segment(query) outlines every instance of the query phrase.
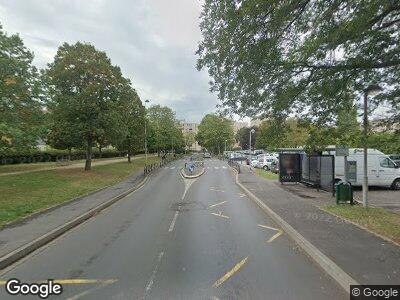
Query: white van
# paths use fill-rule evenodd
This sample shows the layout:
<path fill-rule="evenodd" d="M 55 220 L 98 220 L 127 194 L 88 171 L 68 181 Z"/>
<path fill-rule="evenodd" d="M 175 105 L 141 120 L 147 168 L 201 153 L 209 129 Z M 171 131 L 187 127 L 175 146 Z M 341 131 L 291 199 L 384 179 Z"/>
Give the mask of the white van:
<path fill-rule="evenodd" d="M 261 155 L 262 156 L 258 156 L 258 162 L 256 165 L 257 168 L 262 168 L 265 170 L 270 170 L 272 163 L 277 163 L 278 161 L 278 159 L 273 156 Z"/>
<path fill-rule="evenodd" d="M 368 186 L 389 186 L 396 190 L 400 190 L 400 169 L 388 156 L 376 149 L 367 149 L 368 157 L 367 156 L 368 163 Z M 363 171 L 364 167 L 363 158 L 364 149 L 355 148 L 349 149 L 348 164 L 348 180 L 355 186 L 361 186 L 363 181 Z M 344 179 L 344 157 L 340 156 L 335 156 L 335 180 L 340 180 Z M 335 155 L 335 151 L 329 151 L 329 154 Z"/>

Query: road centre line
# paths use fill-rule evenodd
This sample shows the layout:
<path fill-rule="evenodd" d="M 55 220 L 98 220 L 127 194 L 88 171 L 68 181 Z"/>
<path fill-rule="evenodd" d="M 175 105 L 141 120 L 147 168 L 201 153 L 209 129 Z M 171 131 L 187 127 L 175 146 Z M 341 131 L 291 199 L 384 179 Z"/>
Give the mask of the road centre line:
<path fill-rule="evenodd" d="M 173 231 L 175 225 L 179 212 L 180 211 L 176 211 L 171 223 L 168 231 L 171 232 Z"/>
<path fill-rule="evenodd" d="M 211 191 L 220 192 L 225 192 L 225 191 L 214 188 L 210 188 Z"/>
<path fill-rule="evenodd" d="M 222 201 L 222 202 L 215 204 L 209 206 L 209 208 L 212 208 L 223 204 L 229 202 L 227 201 Z"/>
<path fill-rule="evenodd" d="M 240 270 L 247 261 L 248 259 L 248 257 L 246 257 L 237 264 L 229 271 L 223 276 L 215 282 L 212 286 L 212 287 L 217 288 L 227 280 L 239 270 Z"/>

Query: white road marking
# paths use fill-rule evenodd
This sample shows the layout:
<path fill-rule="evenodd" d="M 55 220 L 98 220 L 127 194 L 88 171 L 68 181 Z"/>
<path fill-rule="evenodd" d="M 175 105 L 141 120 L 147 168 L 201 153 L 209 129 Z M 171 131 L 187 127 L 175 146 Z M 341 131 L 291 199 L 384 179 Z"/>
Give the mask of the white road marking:
<path fill-rule="evenodd" d="M 228 219 L 230 219 L 230 217 L 223 215 L 220 211 L 219 214 L 211 212 L 210 214 L 220 217 Z"/>
<path fill-rule="evenodd" d="M 215 166 L 214 169 L 219 169 L 219 167 Z"/>
<path fill-rule="evenodd" d="M 226 166 L 222 166 L 223 169 L 227 169 L 227 167 Z"/>
<path fill-rule="evenodd" d="M 175 225 L 179 212 L 180 211 L 176 211 L 171 223 L 168 231 L 171 232 L 173 231 Z"/>
<path fill-rule="evenodd" d="M 222 202 L 215 204 L 209 206 L 209 208 L 212 208 L 223 204 L 227 202 L 228 201 L 222 201 Z"/>
<path fill-rule="evenodd" d="M 158 259 L 156 264 L 145 290 L 145 294 L 143 298 L 144 299 L 146 298 L 150 291 L 154 283 L 155 278 L 157 274 L 159 267 L 160 264 L 163 256 L 164 256 L 164 252 L 162 251 L 161 251 L 158 256 Z"/>
<path fill-rule="evenodd" d="M 278 237 L 283 234 L 283 231 L 281 229 L 275 228 L 269 226 L 263 225 L 258 224 L 259 227 L 270 229 L 275 231 L 279 231 L 277 233 L 270 238 L 267 242 L 269 243 L 276 239 Z"/>
<path fill-rule="evenodd" d="M 175 169 L 175 166 L 169 168 L 172 170 Z"/>

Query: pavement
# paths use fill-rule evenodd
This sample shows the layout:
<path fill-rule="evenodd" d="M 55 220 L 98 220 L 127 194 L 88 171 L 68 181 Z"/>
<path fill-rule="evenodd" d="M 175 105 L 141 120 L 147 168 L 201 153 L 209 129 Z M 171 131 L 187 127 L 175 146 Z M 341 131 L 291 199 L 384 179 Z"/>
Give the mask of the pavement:
<path fill-rule="evenodd" d="M 256 175 L 248 168 L 240 168 L 239 181 L 270 208 L 324 254 L 355 280 L 361 284 L 400 284 L 400 247 L 394 244 L 382 239 L 371 233 L 319 209 L 316 204 L 322 200 L 312 198 L 313 204 L 304 192 L 301 196 L 289 191 L 287 185 L 282 187 L 274 181 L 266 180 Z M 295 186 L 291 186 L 290 189 L 300 190 Z"/>
<path fill-rule="evenodd" d="M 21 174 L 52 170 L 57 169 L 67 169 L 84 168 L 85 166 L 85 162 L 73 162 L 73 160 L 70 164 L 64 165 L 54 165 L 50 167 L 45 167 L 36 169 L 28 170 L 16 171 L 4 173 L 0 173 L 0 177 L 5 176 Z M 93 159 L 92 162 L 92 166 L 96 166 L 105 165 L 121 162 L 127 161 L 127 157 L 116 157 L 118 158 L 100 159 Z M 143 157 L 143 155 L 132 157 L 131 156 L 131 160 L 135 160 Z"/>
<path fill-rule="evenodd" d="M 369 205 L 376 207 L 382 208 L 390 212 L 395 213 L 400 213 L 400 190 L 393 190 L 389 188 L 381 187 L 369 187 L 368 200 L 369 198 Z M 311 187 L 301 184 L 286 184 L 281 187 L 303 198 L 312 200 L 315 204 L 320 205 L 335 204 L 336 202 L 335 198 L 331 192 L 327 192 L 322 190 L 318 190 L 313 187 Z M 353 194 L 356 201 L 362 202 L 362 191 L 361 187 L 354 187 Z"/>
<path fill-rule="evenodd" d="M 185 161 L 176 161 L 154 173 L 142 188 L 122 199 L 92 218 L 0 273 L 0 285 L 10 278 L 17 278 L 25 282 L 40 282 L 50 278 L 57 280 L 64 286 L 63 295 L 50 299 L 347 299 L 348 295 L 332 278 L 328 276 L 265 214 L 249 199 L 235 183 L 235 179 L 226 162 L 211 159 L 205 161 L 206 172 L 196 179 L 183 179 L 179 173 Z M 19 299 L 9 295 L 0 286 L 0 299 Z"/>

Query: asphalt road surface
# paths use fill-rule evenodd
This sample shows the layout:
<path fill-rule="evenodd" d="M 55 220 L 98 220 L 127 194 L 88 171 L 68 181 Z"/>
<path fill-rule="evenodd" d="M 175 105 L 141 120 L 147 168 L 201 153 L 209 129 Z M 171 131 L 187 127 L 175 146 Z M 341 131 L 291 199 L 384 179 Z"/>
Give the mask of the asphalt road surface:
<path fill-rule="evenodd" d="M 216 160 L 206 160 L 206 172 L 199 179 L 185 181 L 178 172 L 185 162 L 179 161 L 169 165 L 152 176 L 145 186 L 117 203 L 0 274 L 0 280 L 17 278 L 24 282 L 40 282 L 49 279 L 59 280 L 63 286 L 63 294 L 48 299 L 348 299 L 342 289 L 304 254 L 285 234 L 281 234 L 278 226 L 245 196 L 235 184 L 231 171 L 226 163 Z M 0 290 L 0 299 L 38 299 L 38 297 L 19 297 L 8 295 L 3 285 Z"/>

